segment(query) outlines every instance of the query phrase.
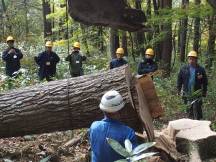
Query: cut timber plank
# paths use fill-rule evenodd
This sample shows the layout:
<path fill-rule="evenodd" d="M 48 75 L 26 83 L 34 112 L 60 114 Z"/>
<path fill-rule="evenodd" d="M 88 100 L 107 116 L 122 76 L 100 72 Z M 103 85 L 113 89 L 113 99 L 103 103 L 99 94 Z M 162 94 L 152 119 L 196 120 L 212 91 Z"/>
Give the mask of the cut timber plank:
<path fill-rule="evenodd" d="M 143 90 L 139 81 L 141 80 L 137 80 L 136 87 L 137 92 L 138 96 L 139 111 L 139 115 L 141 119 L 145 126 L 146 132 L 149 140 L 152 141 L 153 141 L 154 137 L 154 132 L 153 123 L 151 115 L 149 111 L 149 109 L 146 98 L 145 97 Z"/>
<path fill-rule="evenodd" d="M 138 80 L 139 80 L 139 84 L 140 83 L 144 93 L 146 100 L 146 105 L 147 103 L 150 111 L 151 116 L 154 118 L 155 118 L 159 117 L 163 115 L 164 111 L 160 103 L 158 96 L 157 96 L 154 84 L 150 75 L 142 75 L 144 76 L 140 76 Z"/>

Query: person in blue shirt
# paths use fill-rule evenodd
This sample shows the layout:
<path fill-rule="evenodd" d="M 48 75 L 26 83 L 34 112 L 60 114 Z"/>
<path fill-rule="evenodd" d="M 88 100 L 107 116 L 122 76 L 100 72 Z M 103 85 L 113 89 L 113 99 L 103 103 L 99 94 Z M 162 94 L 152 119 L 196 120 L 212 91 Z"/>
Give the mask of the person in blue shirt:
<path fill-rule="evenodd" d="M 100 106 L 99 106 L 102 111 L 103 111 L 105 116 L 103 120 L 93 122 L 91 126 L 89 131 L 91 150 L 92 150 L 91 157 L 91 162 L 113 162 L 117 160 L 122 159 L 124 158 L 112 149 L 110 145 L 107 142 L 107 138 L 109 138 L 113 139 L 117 141 L 122 145 L 124 145 L 124 140 L 129 139 L 132 143 L 134 149 L 137 145 L 137 141 L 134 130 L 131 128 L 118 121 L 117 118 L 119 116 L 119 112 L 124 108 L 124 102 L 122 97 L 117 91 L 113 90 L 111 90 L 104 94 L 101 100 Z"/>
<path fill-rule="evenodd" d="M 154 53 L 153 49 L 149 48 L 148 48 L 145 53 L 145 58 L 139 63 L 138 68 L 138 74 L 140 75 L 147 74 L 151 72 L 155 72 L 158 68 L 157 64 L 154 60 Z"/>
<path fill-rule="evenodd" d="M 113 69 L 124 65 L 128 63 L 127 62 L 123 57 L 124 57 L 124 49 L 122 48 L 118 48 L 116 51 L 116 58 L 111 60 L 110 65 L 110 69 Z"/>
<path fill-rule="evenodd" d="M 57 64 L 60 60 L 59 56 L 54 52 L 52 51 L 53 43 L 51 41 L 47 41 L 45 47 L 46 45 L 46 50 L 38 55 L 38 56 L 34 58 L 36 63 L 39 65 L 39 73 L 38 71 L 39 79 L 41 80 L 46 79 L 48 81 L 52 81 L 52 77 L 54 77 L 56 73 L 56 66 Z"/>
<path fill-rule="evenodd" d="M 8 48 L 3 52 L 2 57 L 3 61 L 7 62 L 6 63 L 6 65 L 5 72 L 6 70 L 6 75 L 12 77 L 14 76 L 14 72 L 18 71 L 19 70 L 21 66 L 20 65 L 20 61 L 23 57 L 23 56 L 22 52 L 18 49 L 14 47 L 14 44 L 15 40 L 12 36 L 8 36 L 6 41 L 8 45 Z"/>
<path fill-rule="evenodd" d="M 177 86 L 178 94 L 181 94 L 181 91 L 183 91 L 183 97 L 185 104 L 187 103 L 188 99 L 186 96 L 189 96 L 194 92 L 198 90 L 201 90 L 202 92 L 202 96 L 205 97 L 206 97 L 207 93 L 208 79 L 204 68 L 198 64 L 198 56 L 196 51 L 190 51 L 188 55 L 188 65 L 183 66 L 180 70 L 179 74 L 178 75 Z M 202 119 L 203 115 L 202 114 L 202 100 L 200 100 L 198 105 L 196 109 L 197 109 L 197 111 L 198 119 Z M 189 117 L 192 118 L 193 118 L 193 108 L 189 109 Z"/>

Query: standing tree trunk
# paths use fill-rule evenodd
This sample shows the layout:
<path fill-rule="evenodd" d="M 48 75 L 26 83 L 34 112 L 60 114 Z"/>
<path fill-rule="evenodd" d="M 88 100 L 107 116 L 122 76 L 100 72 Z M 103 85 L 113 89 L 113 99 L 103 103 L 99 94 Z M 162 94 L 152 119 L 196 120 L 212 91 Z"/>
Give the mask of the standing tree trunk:
<path fill-rule="evenodd" d="M 111 58 L 116 58 L 116 53 L 115 55 L 116 51 L 116 50 L 119 46 L 119 41 L 118 30 L 116 29 L 111 28 L 110 31 L 110 48 Z"/>
<path fill-rule="evenodd" d="M 163 65 L 162 67 L 166 73 L 165 74 L 164 76 L 168 76 L 170 75 L 171 65 L 172 49 L 172 23 L 170 22 L 166 24 L 165 23 L 162 27 L 162 30 L 165 34 L 165 36 L 162 43 L 161 44 L 162 48 L 161 57 L 162 65 Z M 161 8 L 171 9 L 172 7 L 172 0 L 161 0 Z"/>
<path fill-rule="evenodd" d="M 196 18 L 195 17 L 194 26 L 194 37 L 193 50 L 197 51 L 198 53 L 199 51 L 199 46 L 201 34 L 200 31 L 200 17 L 198 14 Z M 201 0 L 195 0 L 195 5 L 196 3 L 198 9 L 200 6 Z"/>
<path fill-rule="evenodd" d="M 12 34 L 12 27 L 10 23 L 9 22 L 9 18 L 7 14 L 7 8 L 5 2 L 5 0 L 0 1 L 2 2 L 3 16 L 4 14 L 3 18 L 4 20 L 4 24 L 6 24 L 6 27 L 5 25 L 3 30 L 6 31 L 5 28 L 8 29 L 10 34 Z"/>
<path fill-rule="evenodd" d="M 143 56 L 144 54 L 145 49 L 144 48 L 144 33 L 143 31 L 139 31 L 135 33 L 135 40 L 137 49 L 136 52 L 138 55 Z M 135 5 L 136 9 L 141 10 L 142 10 L 141 4 L 142 2 L 142 0 L 135 0 Z"/>
<path fill-rule="evenodd" d="M 51 13 L 51 10 L 49 1 L 45 0 L 42 0 L 43 11 L 43 15 L 44 29 L 44 38 L 45 38 L 52 35 L 52 24 L 50 20 L 47 20 L 46 16 Z"/>
<path fill-rule="evenodd" d="M 160 42 L 156 42 L 158 43 L 154 44 L 154 49 L 156 57 L 157 62 L 158 61 L 161 60 L 161 49 L 162 51 L 161 47 L 161 43 Z M 158 12 L 159 8 L 159 2 L 157 0 L 153 0 L 154 13 L 155 15 L 159 15 L 159 10 Z M 160 29 L 159 25 L 158 25 L 154 27 L 155 29 L 155 35 L 159 35 L 160 31 Z"/>
<path fill-rule="evenodd" d="M 183 62 L 185 61 L 186 49 L 187 32 L 188 21 L 188 17 L 186 15 L 185 18 L 184 18 L 179 22 L 181 23 L 180 28 L 180 34 L 179 42 L 180 48 L 179 46 L 180 52 L 180 61 Z M 187 8 L 189 4 L 189 0 L 182 0 L 182 7 L 183 9 L 187 9 Z"/>
<path fill-rule="evenodd" d="M 104 44 L 103 33 L 103 27 L 101 26 L 99 27 L 98 28 L 98 36 L 99 40 L 97 44 L 97 46 L 101 54 L 103 54 L 105 50 L 104 48 Z"/>
<path fill-rule="evenodd" d="M 146 11 L 147 19 L 150 19 L 151 17 L 151 8 L 152 10 L 151 5 L 151 0 L 147 0 L 147 10 Z M 150 42 L 152 39 L 152 32 L 147 32 L 146 35 L 147 42 Z"/>
<path fill-rule="evenodd" d="M 86 38 L 88 33 L 87 34 L 86 27 L 84 24 L 80 24 L 82 35 L 82 41 L 85 46 L 87 55 L 89 55 L 89 50 L 88 43 Z"/>
<path fill-rule="evenodd" d="M 128 52 L 127 41 L 127 35 L 126 31 L 123 31 L 122 33 L 122 37 L 121 41 L 122 43 L 122 47 L 124 50 L 124 55 L 127 56 L 128 56 Z"/>
<path fill-rule="evenodd" d="M 207 64 L 207 68 L 210 69 L 212 67 L 213 57 L 214 59 L 215 49 L 216 34 L 215 30 L 216 32 L 216 14 L 214 15 L 209 18 L 209 34 L 208 45 L 207 56 L 208 54 Z"/>
<path fill-rule="evenodd" d="M 25 33 L 26 41 L 28 38 L 29 30 L 28 17 L 28 7 L 27 0 L 24 0 L 25 14 Z"/>

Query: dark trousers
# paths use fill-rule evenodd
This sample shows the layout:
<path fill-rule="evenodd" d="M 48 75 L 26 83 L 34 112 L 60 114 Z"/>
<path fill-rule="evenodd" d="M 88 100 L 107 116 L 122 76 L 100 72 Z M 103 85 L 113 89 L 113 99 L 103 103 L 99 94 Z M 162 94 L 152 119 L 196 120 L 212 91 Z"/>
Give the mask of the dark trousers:
<path fill-rule="evenodd" d="M 203 118 L 202 107 L 202 99 L 199 99 L 197 102 L 192 105 L 189 106 L 191 107 L 187 108 L 188 117 L 191 119 L 195 119 L 195 115 L 193 114 L 196 114 L 196 119 L 199 120 Z M 191 102 L 193 101 L 190 101 L 185 98 L 183 98 L 185 104 L 191 104 Z M 197 112 L 194 112 L 195 111 Z"/>

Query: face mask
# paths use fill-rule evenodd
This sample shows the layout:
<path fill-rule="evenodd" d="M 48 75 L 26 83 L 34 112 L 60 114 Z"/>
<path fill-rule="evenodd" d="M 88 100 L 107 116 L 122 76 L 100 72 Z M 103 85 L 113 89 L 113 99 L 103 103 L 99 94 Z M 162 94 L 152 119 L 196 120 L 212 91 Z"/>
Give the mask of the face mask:
<path fill-rule="evenodd" d="M 149 55 L 145 55 L 145 58 L 148 59 L 153 59 L 153 57 Z"/>

